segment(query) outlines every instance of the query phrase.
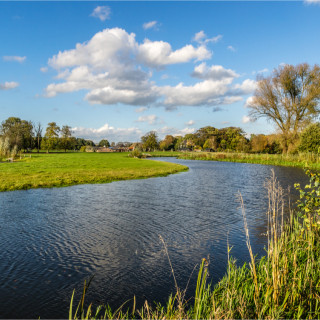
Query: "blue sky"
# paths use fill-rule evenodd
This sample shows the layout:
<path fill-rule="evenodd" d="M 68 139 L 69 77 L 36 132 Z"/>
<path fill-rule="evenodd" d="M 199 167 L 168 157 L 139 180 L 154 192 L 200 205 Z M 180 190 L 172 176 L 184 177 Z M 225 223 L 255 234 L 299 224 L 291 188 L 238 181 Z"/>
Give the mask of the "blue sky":
<path fill-rule="evenodd" d="M 271 133 L 275 131 L 274 126 L 262 119 L 255 122 L 250 122 L 246 102 L 254 92 L 256 78 L 259 73 L 267 77 L 273 69 L 284 63 L 295 64 L 306 62 L 312 65 L 319 62 L 320 52 L 320 8 L 319 1 L 303 2 L 98 2 L 0 2 L 0 122 L 11 116 L 42 123 L 45 128 L 48 122 L 56 121 L 58 125 L 71 125 L 75 135 L 97 141 L 104 138 L 114 141 L 137 141 L 147 131 L 156 130 L 161 138 L 167 134 L 186 134 L 208 125 L 220 128 L 228 126 L 240 126 L 248 133 Z"/>

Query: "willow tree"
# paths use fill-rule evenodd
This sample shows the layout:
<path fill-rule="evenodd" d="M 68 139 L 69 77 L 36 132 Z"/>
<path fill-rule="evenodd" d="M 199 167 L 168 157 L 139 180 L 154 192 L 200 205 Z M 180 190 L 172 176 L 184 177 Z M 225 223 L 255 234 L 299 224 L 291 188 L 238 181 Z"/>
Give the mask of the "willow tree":
<path fill-rule="evenodd" d="M 283 152 L 287 153 L 291 146 L 297 138 L 300 131 L 314 118 L 319 114 L 320 88 L 320 68 L 317 64 L 311 67 L 306 63 L 295 66 L 291 65 L 280 66 L 274 70 L 271 76 L 258 79 L 256 90 L 249 106 L 250 110 L 250 116 L 255 119 L 264 117 L 273 122 L 281 132 L 283 145 Z"/>

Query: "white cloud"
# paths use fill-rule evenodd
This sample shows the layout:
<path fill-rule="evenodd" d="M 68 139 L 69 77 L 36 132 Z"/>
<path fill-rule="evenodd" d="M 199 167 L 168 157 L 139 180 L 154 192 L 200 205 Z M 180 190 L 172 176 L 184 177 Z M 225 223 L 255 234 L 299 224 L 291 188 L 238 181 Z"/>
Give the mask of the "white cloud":
<path fill-rule="evenodd" d="M 269 72 L 269 69 L 265 68 L 257 72 L 259 73 L 262 74 L 260 73 L 265 73 Z"/>
<path fill-rule="evenodd" d="M 232 82 L 239 76 L 235 71 L 217 65 L 207 66 L 204 62 L 195 67 L 192 75 L 203 80 L 193 85 L 186 86 L 181 83 L 175 86 L 159 86 L 151 79 L 153 70 L 157 71 L 171 64 L 186 63 L 192 61 L 201 61 L 210 58 L 212 54 L 203 43 L 197 47 L 189 44 L 174 50 L 168 42 L 160 41 L 151 41 L 147 39 L 142 43 L 137 43 L 135 33 L 129 33 L 119 28 L 112 28 L 96 33 L 89 41 L 76 44 L 75 49 L 61 51 L 48 60 L 48 65 L 57 71 L 56 82 L 49 84 L 45 90 L 45 97 L 53 97 L 61 93 L 75 92 L 81 90 L 86 90 L 85 99 L 92 104 L 102 104 L 107 105 L 124 104 L 142 107 L 151 106 L 163 106 L 170 109 L 180 106 L 215 106 L 232 103 L 241 100 L 243 95 L 251 92 L 254 81 L 248 79 L 241 83 L 232 86 Z"/>
<path fill-rule="evenodd" d="M 95 17 L 101 20 L 102 21 L 106 21 L 104 20 L 110 19 L 111 10 L 110 7 L 106 6 L 97 6 L 93 11 L 91 14 L 92 17 Z"/>
<path fill-rule="evenodd" d="M 254 97 L 252 96 L 251 96 L 247 98 L 245 103 L 244 106 L 245 107 L 249 107 L 253 102 Z"/>
<path fill-rule="evenodd" d="M 0 83 L 0 90 L 8 90 L 13 89 L 19 86 L 19 83 L 17 82 L 6 82 L 3 84 Z"/>
<path fill-rule="evenodd" d="M 194 68 L 192 75 L 194 77 L 202 79 L 206 79 L 219 80 L 228 79 L 231 81 L 239 76 L 236 72 L 230 69 L 226 69 L 219 65 L 213 65 L 210 67 L 207 66 L 205 62 L 204 62 Z"/>
<path fill-rule="evenodd" d="M 223 37 L 222 35 L 218 35 L 214 37 L 210 38 L 208 38 L 206 34 L 205 34 L 203 30 L 202 30 L 195 34 L 192 40 L 201 44 L 206 44 L 210 42 L 215 43 L 221 40 Z"/>
<path fill-rule="evenodd" d="M 246 79 L 240 84 L 236 84 L 234 87 L 235 91 L 238 91 L 242 93 L 240 94 L 248 94 L 252 93 L 256 89 L 256 85 L 257 85 L 256 81 L 250 79 Z"/>
<path fill-rule="evenodd" d="M 147 30 L 148 29 L 155 28 L 157 25 L 157 21 L 151 21 L 143 24 L 143 29 Z"/>
<path fill-rule="evenodd" d="M 183 136 L 187 134 L 193 133 L 197 130 L 194 128 L 187 128 L 179 129 L 172 127 L 165 126 L 161 128 L 159 128 L 156 130 L 155 130 L 159 135 L 160 138 L 164 138 L 167 135 L 179 136 Z"/>
<path fill-rule="evenodd" d="M 136 122 L 148 122 L 150 125 L 156 123 L 156 122 L 158 119 L 159 118 L 155 115 L 148 115 L 144 116 L 140 116 Z"/>
<path fill-rule="evenodd" d="M 262 75 L 264 73 L 268 73 L 269 71 L 269 69 L 265 68 L 264 69 L 257 71 L 253 71 L 252 73 L 253 75 L 257 74 L 260 75 L 258 74 Z"/>
<path fill-rule="evenodd" d="M 26 56 L 3 56 L 3 60 L 5 61 L 16 62 L 22 63 L 26 60 Z"/>
<path fill-rule="evenodd" d="M 193 40 L 194 41 L 199 42 L 206 38 L 206 35 L 202 29 L 201 31 L 200 31 L 194 35 Z"/>
<path fill-rule="evenodd" d="M 237 50 L 232 46 L 230 45 L 226 48 L 230 51 L 234 52 Z"/>
<path fill-rule="evenodd" d="M 252 119 L 248 116 L 243 116 L 242 119 L 242 123 L 246 124 L 247 123 L 252 122 Z"/>
<path fill-rule="evenodd" d="M 309 4 L 320 4 L 320 0 L 304 0 L 304 3 Z"/>
<path fill-rule="evenodd" d="M 146 107 L 141 107 L 136 109 L 135 110 L 136 113 L 141 113 L 149 109 Z"/>
<path fill-rule="evenodd" d="M 197 48 L 191 45 L 187 45 L 177 50 L 173 51 L 171 46 L 168 42 L 160 41 L 152 41 L 145 39 L 143 44 L 138 46 L 138 53 L 137 57 L 140 62 L 150 67 L 156 68 L 160 68 L 168 65 L 180 63 L 185 63 L 194 60 L 198 61 L 205 60 L 211 58 L 212 54 L 203 44 Z"/>
<path fill-rule="evenodd" d="M 76 127 L 71 129 L 76 137 L 80 137 L 85 139 L 89 139 L 95 141 L 99 141 L 105 138 L 111 141 L 116 141 L 114 142 L 123 141 L 139 141 L 142 135 L 142 131 L 138 128 L 118 128 L 112 127 L 107 123 L 101 127 L 97 129 L 92 128 Z"/>
<path fill-rule="evenodd" d="M 41 66 L 40 71 L 44 73 L 48 72 L 48 67 L 42 67 Z"/>
<path fill-rule="evenodd" d="M 219 35 L 215 36 L 216 37 L 206 39 L 205 42 L 206 43 L 212 42 L 215 43 L 221 40 L 223 37 L 222 35 Z"/>
<path fill-rule="evenodd" d="M 191 120 L 185 123 L 185 125 L 189 127 L 190 126 L 191 126 L 196 122 L 193 120 Z"/>

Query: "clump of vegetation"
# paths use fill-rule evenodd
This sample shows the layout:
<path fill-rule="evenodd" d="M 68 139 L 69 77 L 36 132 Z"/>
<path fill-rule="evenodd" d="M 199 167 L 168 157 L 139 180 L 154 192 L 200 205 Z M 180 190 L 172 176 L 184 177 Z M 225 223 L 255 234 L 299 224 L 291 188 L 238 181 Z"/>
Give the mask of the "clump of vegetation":
<path fill-rule="evenodd" d="M 5 159 L 9 158 L 13 161 L 17 155 L 18 151 L 18 149 L 17 145 L 12 146 L 11 147 L 10 142 L 8 137 L 0 137 L 0 158 L 5 158 Z"/>
<path fill-rule="evenodd" d="M 245 212 L 241 195 L 239 195 L 243 214 L 247 244 L 251 259 L 250 263 L 238 268 L 234 259 L 229 258 L 226 275 L 214 287 L 208 281 L 208 263 L 206 259 L 202 260 L 199 270 L 195 294 L 192 299 L 185 299 L 185 290 L 180 290 L 176 283 L 176 293 L 170 296 L 166 305 L 145 303 L 141 309 L 136 310 L 134 298 L 132 309 L 121 307 L 113 312 L 109 306 L 98 306 L 94 312 L 92 304 L 85 310 L 84 301 L 87 286 L 86 286 L 76 312 L 72 313 L 73 295 L 69 312 L 69 319 L 127 319 L 131 318 L 152 319 L 225 319 L 263 318 L 272 319 L 276 318 L 315 319 L 320 317 L 320 214 L 320 173 L 308 173 L 311 182 L 303 189 L 297 184 L 296 188 L 300 191 L 300 199 L 295 214 L 291 211 L 290 219 L 285 223 L 283 214 L 284 210 L 283 190 L 274 176 L 266 183 L 269 197 L 268 224 L 267 236 L 268 243 L 266 256 L 258 260 L 254 255 L 251 247 Z M 228 246 L 228 257 L 231 250 Z"/>
<path fill-rule="evenodd" d="M 320 153 L 320 123 L 316 123 L 309 125 L 301 134 L 300 141 L 299 150 L 303 152 L 307 152 Z"/>
<path fill-rule="evenodd" d="M 128 154 L 129 157 L 134 158 L 143 158 L 145 157 L 141 151 L 137 149 L 136 149 L 132 151 Z"/>

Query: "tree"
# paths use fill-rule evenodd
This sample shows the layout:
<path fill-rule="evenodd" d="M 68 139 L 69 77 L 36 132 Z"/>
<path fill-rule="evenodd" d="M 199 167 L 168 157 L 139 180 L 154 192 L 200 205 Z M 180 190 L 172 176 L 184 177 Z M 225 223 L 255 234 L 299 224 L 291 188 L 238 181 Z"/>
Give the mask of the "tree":
<path fill-rule="evenodd" d="M 37 150 L 39 154 L 40 147 L 41 145 L 42 135 L 42 130 L 43 130 L 42 126 L 40 122 L 38 122 L 38 123 L 34 128 L 34 132 L 36 140 Z"/>
<path fill-rule="evenodd" d="M 266 78 L 262 78 L 258 79 L 257 87 L 249 107 L 251 109 L 250 114 L 253 118 L 265 117 L 275 123 L 276 127 L 281 130 L 283 145 L 283 152 L 286 154 L 298 136 L 299 131 L 309 123 L 312 118 L 317 116 L 319 112 L 320 88 L 320 68 L 317 64 L 311 68 L 308 64 L 304 63 L 296 66 L 288 65 L 280 66 L 273 71 L 272 75 Z"/>
<path fill-rule="evenodd" d="M 67 125 L 65 125 L 61 128 L 60 132 L 61 136 L 60 141 L 60 147 L 66 151 L 68 149 L 73 149 L 73 148 L 75 144 L 73 139 L 72 138 L 72 134 L 71 127 Z"/>
<path fill-rule="evenodd" d="M 100 141 L 98 145 L 100 146 L 98 147 L 110 147 L 110 144 L 108 140 L 106 139 L 104 139 Z"/>
<path fill-rule="evenodd" d="M 315 123 L 310 125 L 302 132 L 301 137 L 299 148 L 300 151 L 309 152 L 320 153 L 320 123 Z"/>
<path fill-rule="evenodd" d="M 169 150 L 173 149 L 177 140 L 176 138 L 171 135 L 166 135 L 165 139 L 160 142 L 159 148 L 162 150 Z"/>
<path fill-rule="evenodd" d="M 215 136 L 213 136 L 211 137 L 205 141 L 204 146 L 203 144 L 203 149 L 205 149 L 216 150 L 217 148 L 217 140 Z"/>
<path fill-rule="evenodd" d="M 157 134 L 155 131 L 151 131 L 149 132 L 143 136 L 141 138 L 142 145 L 144 150 L 149 151 L 156 149 L 159 147 L 158 138 Z"/>
<path fill-rule="evenodd" d="M 48 151 L 54 149 L 57 147 L 58 143 L 58 138 L 60 130 L 60 127 L 54 122 L 50 122 L 47 127 L 46 130 L 44 142 L 45 142 L 44 147 L 47 151 L 48 154 L 50 152 Z"/>
<path fill-rule="evenodd" d="M 253 134 L 250 139 L 251 147 L 252 151 L 254 152 L 261 153 L 265 152 L 268 145 L 268 140 L 266 136 L 262 134 L 255 135 Z"/>
<path fill-rule="evenodd" d="M 22 120 L 16 117 L 9 117 L 7 120 L 3 121 L 0 128 L 0 132 L 3 137 L 8 139 L 9 147 L 12 148 L 16 145 L 19 150 L 22 149 L 32 148 L 33 140 L 33 125 L 31 121 Z"/>

